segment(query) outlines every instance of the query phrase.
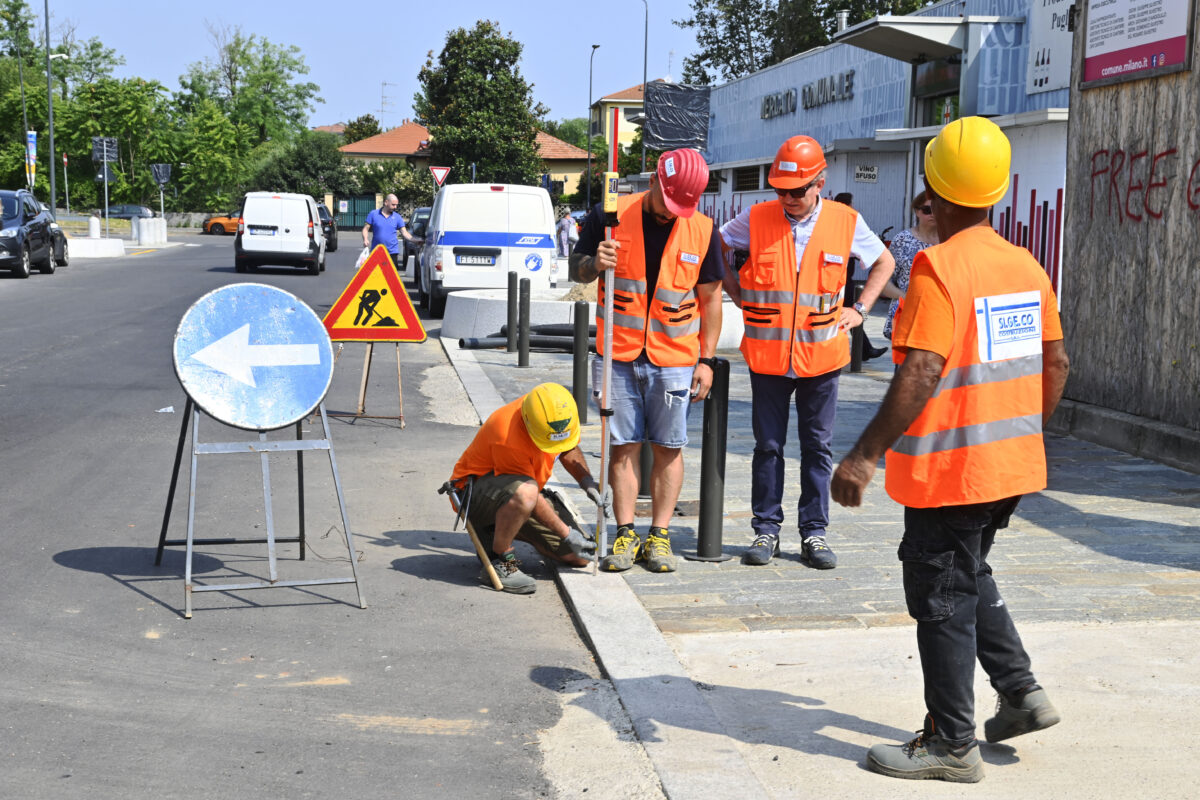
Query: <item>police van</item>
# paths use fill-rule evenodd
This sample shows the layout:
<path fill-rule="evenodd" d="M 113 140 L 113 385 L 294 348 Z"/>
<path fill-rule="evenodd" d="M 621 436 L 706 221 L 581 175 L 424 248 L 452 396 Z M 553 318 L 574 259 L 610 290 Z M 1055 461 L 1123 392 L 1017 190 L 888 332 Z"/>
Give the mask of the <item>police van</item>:
<path fill-rule="evenodd" d="M 443 317 L 447 296 L 452 290 L 480 288 L 506 288 L 510 270 L 529 280 L 532 290 L 549 288 L 557 281 L 557 266 L 554 239 L 554 218 L 549 194 L 540 187 L 505 184 L 456 184 L 443 187 L 437 194 L 425 232 L 425 242 L 418 256 L 416 275 L 418 299 L 436 317 Z"/>

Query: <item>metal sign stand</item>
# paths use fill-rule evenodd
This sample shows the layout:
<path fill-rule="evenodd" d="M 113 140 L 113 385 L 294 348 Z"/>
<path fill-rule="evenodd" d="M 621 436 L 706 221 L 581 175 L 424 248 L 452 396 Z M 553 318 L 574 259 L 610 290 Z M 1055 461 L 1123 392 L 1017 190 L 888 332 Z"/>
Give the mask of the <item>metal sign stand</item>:
<path fill-rule="evenodd" d="M 394 419 L 399 421 L 401 430 L 407 426 L 404 419 L 401 371 L 401 359 L 399 342 L 395 342 L 399 412 L 398 416 L 386 415 L 369 415 L 365 413 L 365 398 L 371 363 L 373 355 L 374 342 L 367 342 L 356 412 L 328 412 L 328 416 L 373 419 Z M 343 349 L 343 343 L 339 343 L 334 358 L 335 365 Z"/>
<path fill-rule="evenodd" d="M 355 583 L 360 608 L 367 608 L 356 570 L 356 558 L 351 530 L 329 431 L 328 422 L 323 401 L 319 406 L 324 434 L 324 439 L 302 439 L 301 422 L 296 422 L 296 441 L 267 440 L 265 432 L 260 432 L 257 440 L 233 442 L 200 442 L 198 434 L 200 410 L 189 396 L 185 408 L 155 561 L 156 566 L 161 564 L 164 546 L 186 545 L 184 618 L 192 618 L 192 596 L 194 592 L 229 591 L 269 588 Z M 194 530 L 198 456 L 259 453 L 262 472 L 267 536 L 262 539 L 209 538 L 196 539 Z M 303 453 L 307 450 L 326 450 L 328 454 L 351 566 L 352 577 L 298 580 L 278 580 L 276 543 L 300 543 L 300 560 L 305 560 Z M 194 546 L 230 543 L 268 544 L 269 579 L 264 582 L 193 586 L 192 569 Z M 297 537 L 275 538 L 268 455 L 281 452 L 297 452 L 299 533 Z M 167 534 L 189 423 L 191 427 L 190 480 L 186 539 L 167 540 Z"/>

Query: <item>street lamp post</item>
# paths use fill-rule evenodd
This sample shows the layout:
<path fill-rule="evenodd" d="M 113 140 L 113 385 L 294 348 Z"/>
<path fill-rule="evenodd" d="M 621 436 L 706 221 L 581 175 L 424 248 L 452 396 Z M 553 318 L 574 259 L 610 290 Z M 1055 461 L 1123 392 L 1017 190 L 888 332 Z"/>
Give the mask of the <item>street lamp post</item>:
<path fill-rule="evenodd" d="M 591 198 L 592 158 L 591 148 L 592 134 L 592 86 L 594 55 L 600 45 L 593 43 L 591 54 L 589 58 L 589 98 L 587 120 L 587 159 L 586 190 L 587 206 L 586 210 L 590 213 L 592 207 Z"/>
<path fill-rule="evenodd" d="M 48 0 L 44 0 L 45 24 L 46 70 L 47 75 L 49 160 L 48 165 L 50 189 L 49 203 L 52 217 L 57 219 L 56 186 L 56 165 L 54 138 L 53 92 L 51 62 L 58 58 L 67 58 L 66 54 L 50 54 L 50 30 L 48 4 Z"/>
<path fill-rule="evenodd" d="M 645 174 L 646 168 L 646 123 L 648 108 L 647 99 L 647 67 L 648 45 L 648 0 L 643 0 L 645 14 L 644 21 L 644 46 L 643 69 L 643 107 L 641 167 L 641 172 Z"/>

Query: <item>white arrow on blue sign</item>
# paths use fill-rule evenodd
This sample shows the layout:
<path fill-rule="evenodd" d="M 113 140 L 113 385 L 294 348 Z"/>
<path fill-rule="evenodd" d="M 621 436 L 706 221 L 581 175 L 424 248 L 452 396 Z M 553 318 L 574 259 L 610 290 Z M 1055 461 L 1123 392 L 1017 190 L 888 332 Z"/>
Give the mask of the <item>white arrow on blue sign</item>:
<path fill-rule="evenodd" d="M 295 296 L 277 288 L 254 282 L 224 286 L 200 298 L 181 319 L 174 342 L 175 370 L 186 393 L 204 411 L 218 421 L 246 430 L 272 430 L 293 424 L 315 410 L 329 389 L 333 369 L 332 349 L 327 331 L 315 312 Z"/>

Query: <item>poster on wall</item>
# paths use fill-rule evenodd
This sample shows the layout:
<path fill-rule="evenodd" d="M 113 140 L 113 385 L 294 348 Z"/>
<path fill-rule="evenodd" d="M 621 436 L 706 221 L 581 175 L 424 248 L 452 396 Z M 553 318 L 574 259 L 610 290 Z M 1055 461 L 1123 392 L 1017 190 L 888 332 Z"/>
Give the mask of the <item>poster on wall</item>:
<path fill-rule="evenodd" d="M 1190 69 L 1194 17 L 1193 10 L 1195 0 L 1088 0 L 1084 47 L 1083 75 L 1080 87 L 1085 89 Z"/>
<path fill-rule="evenodd" d="M 1026 72 L 1026 94 L 1032 94 L 1067 88 L 1070 83 L 1072 41 L 1073 33 L 1068 26 L 1068 19 L 1073 0 L 1043 0 L 1032 4 L 1030 11 L 1030 41 Z"/>

